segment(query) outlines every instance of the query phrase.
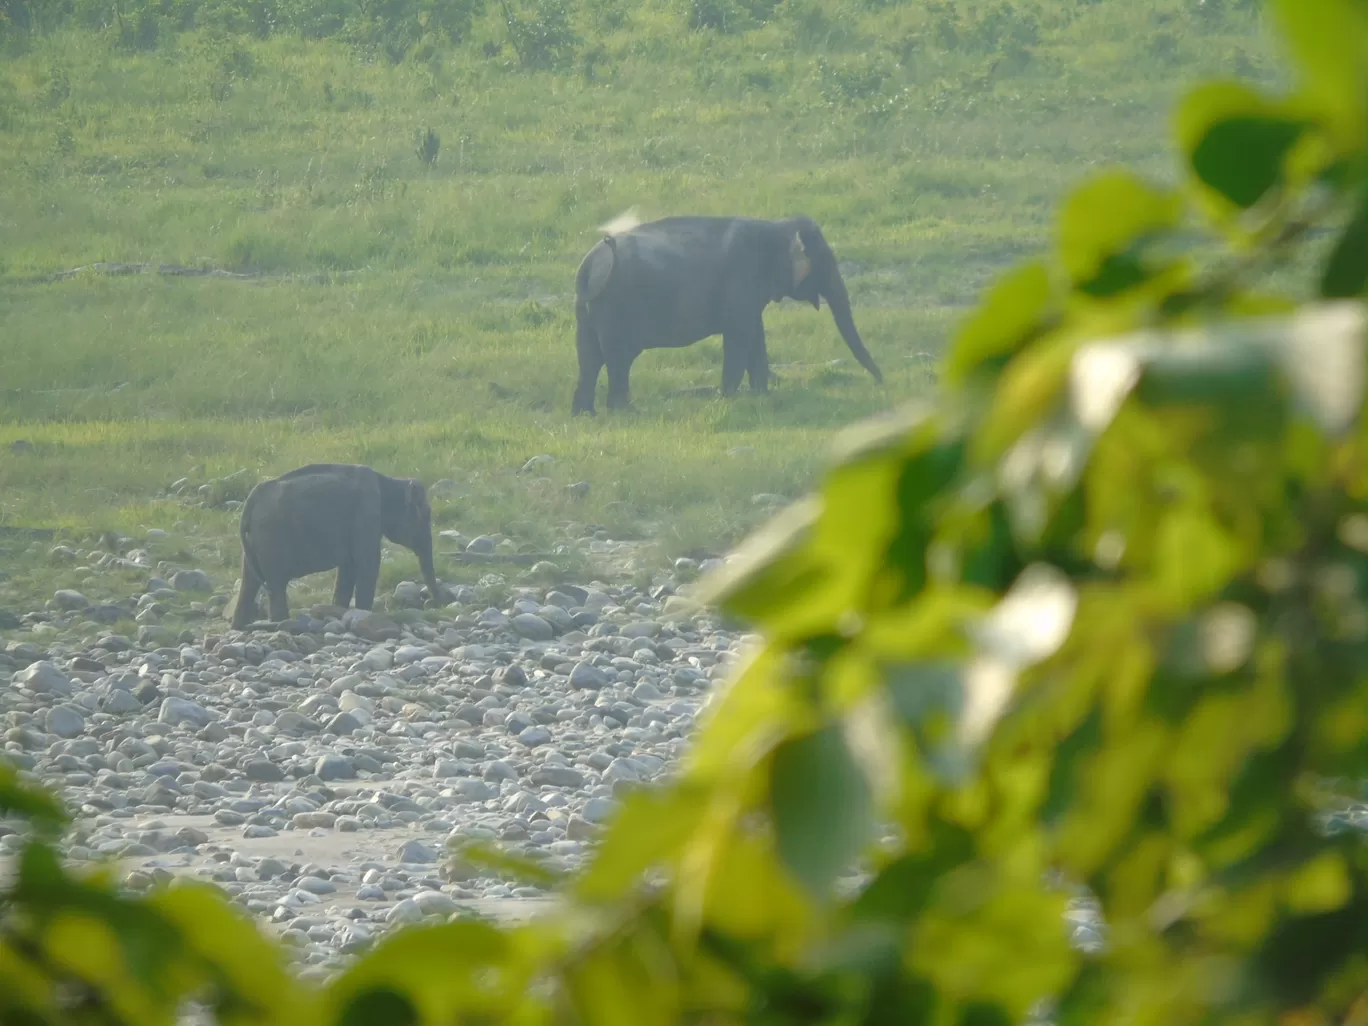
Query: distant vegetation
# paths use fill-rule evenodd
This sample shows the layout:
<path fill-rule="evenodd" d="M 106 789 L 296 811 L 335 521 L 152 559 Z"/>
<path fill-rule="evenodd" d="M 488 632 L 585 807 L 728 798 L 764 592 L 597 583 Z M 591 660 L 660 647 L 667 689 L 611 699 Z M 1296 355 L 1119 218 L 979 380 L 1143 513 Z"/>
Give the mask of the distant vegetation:
<path fill-rule="evenodd" d="M 1217 72 L 1272 82 L 1277 69 L 1254 7 L 1229 0 L 878 3 L 871 0 L 498 0 L 51 2 L 0 1 L 0 314 L 6 350 L 0 384 L 0 523 L 51 526 L 80 535 L 157 526 L 208 538 L 233 574 L 233 515 L 153 501 L 172 480 L 207 481 L 244 468 L 265 475 L 317 458 L 369 461 L 390 473 L 461 480 L 466 492 L 436 510 L 441 524 L 544 546 L 572 522 L 660 540 L 663 555 L 723 548 L 766 513 L 755 494 L 798 495 L 811 481 L 833 429 L 927 390 L 945 333 L 997 271 L 1049 244 L 1058 192 L 1098 164 L 1121 160 L 1163 181 L 1174 171 L 1159 138 L 1182 81 Z M 684 212 L 814 216 L 840 257 L 861 330 L 889 380 L 880 390 L 849 359 L 827 315 L 786 303 L 766 315 L 779 386 L 768 399 L 724 402 L 683 394 L 720 381 L 720 342 L 644 355 L 632 376 L 637 415 L 571 424 L 574 269 L 600 224 L 633 204 L 647 217 Z M 251 279 L 158 274 L 161 265 L 257 276 Z M 541 475 L 513 472 L 539 452 L 557 458 Z M 96 263 L 149 266 L 140 274 L 113 274 Z M 563 486 L 589 481 L 582 500 Z"/>

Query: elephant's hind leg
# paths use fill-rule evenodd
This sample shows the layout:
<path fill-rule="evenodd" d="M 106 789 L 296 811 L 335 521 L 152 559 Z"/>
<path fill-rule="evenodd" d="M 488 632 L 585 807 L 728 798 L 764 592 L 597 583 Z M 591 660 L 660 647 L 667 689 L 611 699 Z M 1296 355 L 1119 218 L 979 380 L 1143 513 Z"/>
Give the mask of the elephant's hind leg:
<path fill-rule="evenodd" d="M 244 557 L 242 569 L 242 581 L 232 619 L 232 628 L 241 630 L 257 617 L 256 598 L 263 582 L 255 573 L 250 559 Z"/>
<path fill-rule="evenodd" d="M 604 359 L 597 330 L 586 311 L 577 310 L 577 351 L 579 376 L 572 404 L 572 416 L 582 413 L 595 414 L 595 393 L 598 379 L 604 364 Z"/>
<path fill-rule="evenodd" d="M 333 605 L 346 609 L 351 601 L 356 582 L 356 570 L 354 564 L 348 559 L 339 566 L 333 595 Z"/>
<path fill-rule="evenodd" d="M 606 361 L 609 387 L 608 391 L 607 404 L 610 409 L 627 409 L 630 405 L 629 380 L 631 367 L 636 353 L 613 352 Z"/>
<path fill-rule="evenodd" d="M 288 580 L 284 579 L 268 580 L 267 585 L 269 601 L 269 616 L 274 621 L 283 621 L 289 618 L 289 609 L 287 593 Z"/>

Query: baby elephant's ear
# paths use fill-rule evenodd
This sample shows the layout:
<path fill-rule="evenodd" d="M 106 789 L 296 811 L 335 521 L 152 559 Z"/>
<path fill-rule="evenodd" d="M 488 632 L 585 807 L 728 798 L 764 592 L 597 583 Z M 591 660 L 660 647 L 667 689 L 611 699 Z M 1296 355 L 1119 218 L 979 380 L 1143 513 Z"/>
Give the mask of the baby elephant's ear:
<path fill-rule="evenodd" d="M 789 245 L 789 256 L 792 263 L 793 273 L 793 281 L 795 286 L 801 283 L 811 271 L 811 263 L 799 234 L 795 230 Z"/>
<path fill-rule="evenodd" d="M 416 480 L 410 480 L 407 487 L 406 506 L 411 515 L 419 513 L 425 505 L 425 490 L 421 482 Z"/>

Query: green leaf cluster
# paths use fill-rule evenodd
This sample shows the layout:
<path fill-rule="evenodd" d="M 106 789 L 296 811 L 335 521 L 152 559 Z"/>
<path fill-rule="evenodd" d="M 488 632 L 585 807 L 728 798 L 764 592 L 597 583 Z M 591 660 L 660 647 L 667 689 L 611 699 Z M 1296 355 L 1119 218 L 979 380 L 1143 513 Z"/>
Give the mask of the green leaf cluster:
<path fill-rule="evenodd" d="M 165 1022 L 187 994 L 212 1002 L 223 1021 L 349 1023 L 1009 1024 L 1046 1012 L 1059 1024 L 1368 1022 L 1368 846 L 1343 826 L 1351 781 L 1368 775 L 1368 430 L 1363 414 L 1368 272 L 1368 4 L 1361 0 L 1274 0 L 1269 7 L 1299 74 L 1293 91 L 1274 97 L 1232 82 L 1200 85 L 1180 103 L 1174 127 L 1187 172 L 1171 190 L 1116 169 L 1101 172 L 1062 203 L 1055 253 L 1003 276 L 963 325 L 945 359 L 945 389 L 935 402 L 851 431 L 817 493 L 775 518 L 709 584 L 712 598 L 762 630 L 765 641 L 718 696 L 678 780 L 628 799 L 585 872 L 562 883 L 563 907 L 543 921 L 507 929 L 465 921 L 398 933 L 322 990 L 291 982 L 274 950 L 206 891 L 184 886 L 136 900 L 64 871 L 41 835 L 28 846 L 0 913 L 0 1016 L 17 1021 Z M 1269 272 L 1303 255 L 1307 238 L 1327 227 L 1338 234 L 1304 296 L 1284 297 L 1268 287 Z M 1075 887 L 1094 895 L 1105 919 L 1105 944 L 1085 954 L 1070 944 L 1065 918 Z M 0 777 L 3 809 L 58 824 L 61 812 L 12 777 Z M 1198 229 L 1218 243 L 1220 260 L 1199 266 L 1186 243 Z M 507 872 L 541 871 L 484 853 Z"/>

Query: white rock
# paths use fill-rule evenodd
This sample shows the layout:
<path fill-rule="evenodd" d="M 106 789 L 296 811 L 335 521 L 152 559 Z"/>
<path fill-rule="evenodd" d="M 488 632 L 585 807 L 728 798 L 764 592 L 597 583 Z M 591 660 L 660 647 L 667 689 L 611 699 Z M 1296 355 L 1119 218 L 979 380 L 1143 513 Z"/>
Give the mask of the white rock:
<path fill-rule="evenodd" d="M 459 907 L 451 897 L 438 891 L 430 890 L 421 890 L 409 900 L 416 906 L 422 915 L 439 915 L 446 916 L 458 911 Z"/>
<path fill-rule="evenodd" d="M 68 695 L 72 693 L 73 687 L 70 679 L 48 660 L 40 660 L 13 674 L 13 681 L 38 693 Z"/>
<path fill-rule="evenodd" d="M 394 659 L 393 655 L 388 649 L 377 647 L 367 651 L 360 661 L 368 668 L 374 670 L 387 670 L 393 665 Z"/>
<path fill-rule="evenodd" d="M 215 719 L 215 715 L 198 703 L 169 695 L 163 700 L 157 721 L 171 725 L 187 722 L 201 728 L 207 725 Z"/>
<path fill-rule="evenodd" d="M 46 721 L 48 732 L 63 738 L 74 738 L 84 730 L 85 724 L 84 716 L 80 710 L 68 705 L 58 705 L 48 710 Z"/>

